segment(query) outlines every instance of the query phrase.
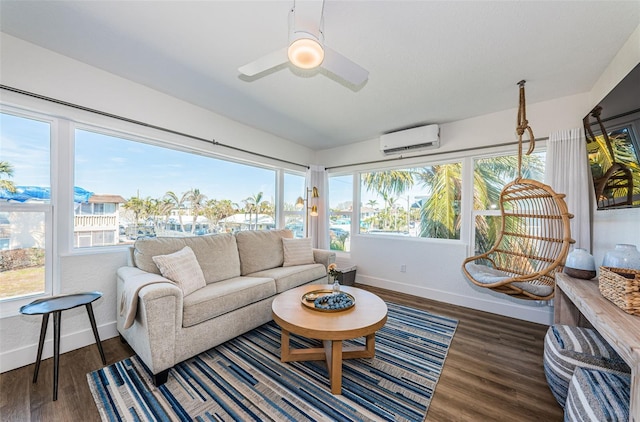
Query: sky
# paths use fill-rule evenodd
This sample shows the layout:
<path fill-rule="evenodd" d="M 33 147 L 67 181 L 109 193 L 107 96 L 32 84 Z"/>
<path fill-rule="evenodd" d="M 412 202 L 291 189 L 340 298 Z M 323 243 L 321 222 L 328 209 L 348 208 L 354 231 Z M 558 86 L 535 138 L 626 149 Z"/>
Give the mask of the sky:
<path fill-rule="evenodd" d="M 76 130 L 75 153 L 75 185 L 97 194 L 116 194 L 128 199 L 135 196 L 161 198 L 170 190 L 179 195 L 191 189 L 198 189 L 210 199 L 228 199 L 241 205 L 245 198 L 263 192 L 263 200 L 271 202 L 275 199 L 275 171 L 150 145 L 83 130 Z M 1 113 L 0 118 L 0 161 L 8 161 L 15 171 L 10 179 L 16 186 L 50 186 L 50 128 L 48 123 Z M 298 196 L 304 196 L 304 176 L 286 173 L 285 178 L 285 202 L 294 204 Z"/>
<path fill-rule="evenodd" d="M 179 151 L 84 130 L 76 130 L 75 149 L 75 178 L 74 185 L 96 194 L 110 194 L 119 195 L 126 199 L 133 197 L 162 199 L 168 191 L 173 191 L 179 197 L 188 190 L 197 189 L 209 199 L 228 199 L 242 206 L 244 199 L 262 192 L 264 201 L 274 202 L 275 196 L 276 172 L 272 170 Z M 16 186 L 50 186 L 50 123 L 0 113 L 0 161 L 8 161 L 13 167 L 14 173 L 11 179 Z M 352 203 L 353 176 L 330 177 L 330 208 Z M 284 202 L 293 205 L 299 196 L 304 196 L 304 175 L 285 173 Z M 371 199 L 377 200 L 378 206 L 383 207 L 383 199 L 363 188 L 361 192 L 363 206 Z M 417 186 L 408 193 L 413 198 L 421 193 Z M 406 202 L 406 194 L 398 204 Z"/>

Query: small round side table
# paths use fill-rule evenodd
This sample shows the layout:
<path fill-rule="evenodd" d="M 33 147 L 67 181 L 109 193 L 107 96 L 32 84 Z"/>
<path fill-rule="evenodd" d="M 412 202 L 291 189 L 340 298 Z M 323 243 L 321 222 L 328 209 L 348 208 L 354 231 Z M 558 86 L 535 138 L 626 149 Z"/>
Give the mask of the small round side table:
<path fill-rule="evenodd" d="M 54 370 L 53 401 L 57 401 L 58 383 L 61 315 L 62 311 L 85 305 L 99 352 L 101 357 L 102 363 L 106 366 L 106 359 L 101 344 L 92 308 L 92 302 L 102 297 L 102 292 L 90 292 L 62 295 L 39 299 L 21 307 L 20 312 L 25 315 L 43 315 L 36 363 L 34 372 L 33 383 L 37 382 L 38 373 L 50 314 L 53 313 L 54 319 Z"/>

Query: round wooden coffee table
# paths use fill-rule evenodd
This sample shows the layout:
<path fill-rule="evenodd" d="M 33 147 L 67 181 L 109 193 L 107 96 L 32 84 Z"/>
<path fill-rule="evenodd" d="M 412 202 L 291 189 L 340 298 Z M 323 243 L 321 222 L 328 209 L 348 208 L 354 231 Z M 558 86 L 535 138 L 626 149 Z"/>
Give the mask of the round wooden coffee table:
<path fill-rule="evenodd" d="M 335 312 L 325 312 L 309 308 L 302 303 L 303 295 L 314 290 L 331 289 L 331 285 L 305 285 L 280 293 L 274 300 L 272 306 L 272 314 L 275 321 L 282 329 L 281 340 L 281 362 L 319 360 L 326 360 L 328 369 L 332 394 L 341 394 L 342 378 L 342 359 L 371 358 L 375 356 L 375 332 L 385 325 L 387 318 L 387 307 L 383 300 L 371 293 L 354 287 L 340 286 L 343 292 L 351 294 L 356 300 L 355 306 L 349 309 Z M 289 344 L 290 332 L 309 338 L 323 340 L 324 348 L 291 349 Z M 365 336 L 366 342 L 364 347 L 343 347 L 341 341 Z"/>

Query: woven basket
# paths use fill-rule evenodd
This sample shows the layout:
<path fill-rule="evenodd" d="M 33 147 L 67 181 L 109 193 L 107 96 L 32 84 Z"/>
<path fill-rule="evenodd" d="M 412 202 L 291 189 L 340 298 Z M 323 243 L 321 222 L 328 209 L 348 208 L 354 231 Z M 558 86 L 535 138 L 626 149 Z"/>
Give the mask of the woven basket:
<path fill-rule="evenodd" d="M 601 294 L 620 308 L 627 313 L 634 315 L 640 315 L 640 270 L 624 269 L 600 266 L 599 289 Z"/>

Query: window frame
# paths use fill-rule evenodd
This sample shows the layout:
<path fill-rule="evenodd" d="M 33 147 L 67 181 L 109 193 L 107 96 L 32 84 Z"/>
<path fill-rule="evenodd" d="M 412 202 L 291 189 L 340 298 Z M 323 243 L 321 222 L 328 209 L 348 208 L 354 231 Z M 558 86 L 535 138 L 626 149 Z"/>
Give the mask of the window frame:
<path fill-rule="evenodd" d="M 496 209 L 487 209 L 477 210 L 473 208 L 473 193 L 475 189 L 474 182 L 475 165 L 478 160 L 500 157 L 509 155 L 518 156 L 517 148 L 513 154 L 510 154 L 510 149 L 505 149 L 507 148 L 484 154 L 477 154 L 468 157 L 470 162 L 471 180 L 471 194 L 468 198 L 469 206 L 471 212 L 470 214 L 468 236 L 469 234 L 468 251 L 468 256 L 475 256 L 482 252 L 475 250 L 476 240 L 476 223 L 477 217 L 501 217 L 501 211 L 499 207 Z M 546 168 L 546 159 L 547 147 L 546 142 L 541 142 L 536 144 L 536 148 L 534 154 L 545 153 L 545 168 L 543 172 L 543 179 Z M 511 179 L 504 184 L 510 183 Z M 540 181 L 544 183 L 544 179 Z"/>
<path fill-rule="evenodd" d="M 424 157 L 419 161 L 412 160 L 401 166 L 390 166 L 370 168 L 360 170 L 355 173 L 354 184 L 357 184 L 358 192 L 357 202 L 358 206 L 357 212 L 358 220 L 357 230 L 355 233 L 359 236 L 371 238 L 380 238 L 403 239 L 403 240 L 429 242 L 431 241 L 448 243 L 453 242 L 458 243 L 463 240 L 464 215 L 465 195 L 466 187 L 464 183 L 465 160 L 466 156 L 452 155 L 451 156 L 438 160 L 434 157 Z M 460 216 L 461 222 L 460 237 L 456 239 L 450 239 L 429 237 L 411 236 L 405 236 L 391 233 L 382 235 L 371 233 L 360 233 L 360 227 L 361 209 L 362 203 L 361 198 L 362 188 L 361 184 L 362 174 L 380 171 L 412 169 L 424 167 L 432 167 L 438 165 L 442 165 L 457 164 L 458 162 L 461 166 L 461 177 L 460 184 L 461 188 L 460 201 Z"/>
<path fill-rule="evenodd" d="M 71 128 L 71 149 L 70 168 L 71 187 L 75 185 L 75 150 L 76 134 L 78 130 L 92 132 L 102 136 L 115 137 L 123 140 L 184 153 L 197 155 L 201 157 L 229 162 L 235 164 L 254 167 L 274 172 L 275 216 L 274 214 L 275 229 L 282 227 L 280 221 L 280 215 L 284 216 L 278 205 L 283 192 L 284 172 L 296 174 L 296 170 L 286 169 L 276 166 L 222 155 L 206 149 L 201 145 L 186 141 L 181 143 L 184 138 L 179 135 L 161 133 L 151 135 L 136 133 L 127 130 L 107 128 L 103 125 L 75 122 Z M 104 252 L 106 253 L 129 248 L 131 244 L 124 244 L 90 247 L 75 247 L 74 242 L 74 216 L 72 208 L 69 218 L 71 230 L 69 237 L 70 241 L 66 255 L 85 255 Z"/>
<path fill-rule="evenodd" d="M 57 232 L 57 228 L 54 222 L 54 211 L 57 207 L 59 197 L 57 188 L 58 184 L 56 176 L 58 168 L 57 158 L 59 154 L 58 143 L 60 128 L 59 119 L 44 113 L 36 112 L 0 103 L 0 113 L 42 122 L 49 124 L 49 177 L 50 199 L 48 203 L 26 203 L 4 202 L 0 203 L 0 212 L 29 212 L 44 213 L 45 235 L 45 258 L 44 271 L 45 283 L 43 292 L 32 293 L 0 300 L 0 319 L 19 315 L 20 308 L 34 300 L 40 298 L 49 297 L 59 292 L 59 282 L 55 275 L 57 271 L 55 256 L 57 256 L 57 246 L 54 241 Z"/>

